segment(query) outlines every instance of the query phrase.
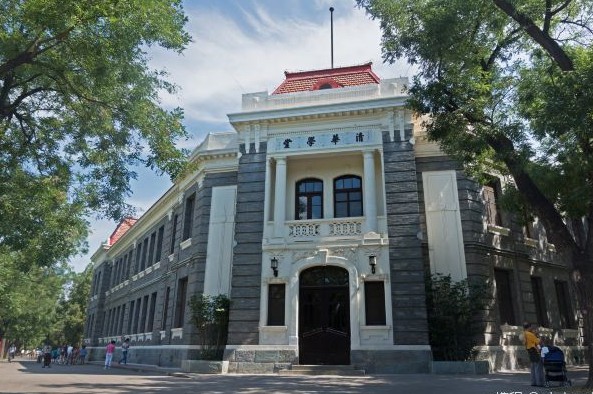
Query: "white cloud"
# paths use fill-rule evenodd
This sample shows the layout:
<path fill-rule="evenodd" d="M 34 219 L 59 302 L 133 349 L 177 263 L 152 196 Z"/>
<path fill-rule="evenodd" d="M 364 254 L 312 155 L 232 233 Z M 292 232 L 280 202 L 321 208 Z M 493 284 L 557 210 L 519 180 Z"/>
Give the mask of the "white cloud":
<path fill-rule="evenodd" d="M 347 66 L 373 61 L 373 70 L 382 78 L 411 76 L 411 68 L 402 62 L 396 66 L 382 64 L 380 48 L 381 38 L 379 23 L 371 20 L 349 0 L 317 0 L 309 4 L 301 1 L 283 2 L 283 13 L 280 17 L 262 6 L 260 2 L 245 3 L 245 7 L 231 12 L 223 6 L 224 2 L 209 3 L 203 7 L 197 6 L 186 9 L 189 17 L 188 29 L 193 38 L 191 45 L 180 55 L 158 49 L 152 50 L 152 67 L 169 71 L 169 80 L 180 86 L 181 90 L 175 95 L 162 95 L 162 104 L 169 108 L 179 106 L 184 108 L 187 128 L 192 138 L 188 141 L 181 141 L 179 147 L 193 149 L 205 136 L 206 132 L 230 130 L 226 114 L 241 111 L 241 94 L 267 90 L 270 94 L 284 80 L 284 70 L 292 71 L 330 68 L 330 23 L 329 6 L 334 6 L 334 67 Z M 159 179 L 144 173 L 139 173 L 139 178 L 131 185 L 135 195 L 128 201 L 139 209 L 139 213 L 145 212 L 169 187 L 170 182 L 164 178 Z M 115 228 L 116 224 L 109 221 L 92 221 L 92 234 L 88 239 L 90 255 L 95 252 Z M 317 23 L 314 18 L 303 19 L 291 14 L 291 10 L 303 10 L 327 13 L 327 18 L 321 23 Z M 79 256 L 71 261 L 77 270 L 82 270 L 90 260 L 88 256 Z"/>
<path fill-rule="evenodd" d="M 270 14 L 267 9 L 258 6 L 242 10 L 243 25 L 232 19 L 221 9 L 189 9 L 189 30 L 195 40 L 180 57 L 173 57 L 167 52 L 155 52 L 153 64 L 157 67 L 165 67 L 170 73 L 171 79 L 183 88 L 178 95 L 162 98 L 167 106 L 184 106 L 187 122 L 225 122 L 227 114 L 240 111 L 241 94 L 266 90 L 271 92 L 283 81 L 283 71 L 309 70 L 330 67 L 330 35 L 329 16 L 324 24 L 314 24 L 307 20 L 293 18 L 288 14 L 282 19 Z M 362 10 L 352 7 L 344 7 L 339 16 L 334 16 L 334 66 L 345 66 L 372 61 L 376 72 L 381 77 L 406 76 L 409 71 L 407 67 L 399 70 L 382 64 L 380 49 L 381 36 L 378 22 L 370 20 Z M 318 1 L 319 5 L 329 2 Z M 198 130 L 189 130 L 194 134 Z"/>

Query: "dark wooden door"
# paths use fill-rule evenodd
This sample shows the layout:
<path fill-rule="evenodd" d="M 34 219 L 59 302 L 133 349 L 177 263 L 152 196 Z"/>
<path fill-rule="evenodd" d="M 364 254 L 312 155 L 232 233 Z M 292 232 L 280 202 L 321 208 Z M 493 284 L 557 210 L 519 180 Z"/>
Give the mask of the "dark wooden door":
<path fill-rule="evenodd" d="M 348 271 L 338 267 L 324 266 L 309 269 L 302 272 L 300 278 L 299 309 L 299 364 L 328 365 L 350 365 L 350 315 Z"/>

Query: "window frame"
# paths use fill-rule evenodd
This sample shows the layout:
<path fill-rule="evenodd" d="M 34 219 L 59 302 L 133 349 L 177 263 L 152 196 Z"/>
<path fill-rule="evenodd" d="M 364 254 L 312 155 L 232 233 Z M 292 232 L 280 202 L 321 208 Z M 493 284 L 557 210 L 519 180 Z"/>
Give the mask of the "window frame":
<path fill-rule="evenodd" d="M 334 218 L 360 217 L 364 215 L 364 202 L 362 176 L 350 174 L 346 174 L 333 179 L 333 198 Z M 338 189 L 338 182 L 347 180 L 354 180 L 358 181 L 359 185 L 358 187 L 342 188 Z M 353 208 L 352 203 L 360 203 L 360 214 L 355 216 L 352 212 Z M 337 206 L 339 204 L 346 204 L 346 215 L 338 214 L 338 210 Z M 347 197 L 345 201 L 337 201 L 338 195 L 342 195 L 344 193 Z M 360 200 L 356 200 L 350 197 L 354 193 L 360 193 Z"/>
<path fill-rule="evenodd" d="M 285 326 L 286 324 L 285 308 L 286 296 L 286 283 L 270 283 L 268 286 L 268 298 L 267 321 L 267 326 Z M 273 289 L 277 290 L 279 291 L 274 291 Z"/>
<path fill-rule="evenodd" d="M 381 280 L 370 280 L 364 282 L 365 310 L 365 326 L 385 326 L 387 320 L 385 304 L 385 282 Z"/>
<path fill-rule="evenodd" d="M 324 185 L 322 180 L 317 178 L 306 178 L 298 181 L 295 185 L 295 220 L 308 220 L 323 219 L 324 215 L 323 202 L 324 204 L 324 198 L 323 194 L 324 190 Z M 315 197 L 320 197 L 321 199 L 320 210 L 321 208 L 320 217 L 314 217 L 313 213 L 314 213 L 313 207 L 315 206 L 312 200 Z M 322 186 L 320 191 L 307 191 L 301 192 L 300 189 L 301 185 L 305 185 L 308 184 L 313 184 Z M 300 200 L 301 197 L 306 197 L 307 201 L 306 208 L 306 218 L 301 218 L 299 213 L 301 205 Z"/>

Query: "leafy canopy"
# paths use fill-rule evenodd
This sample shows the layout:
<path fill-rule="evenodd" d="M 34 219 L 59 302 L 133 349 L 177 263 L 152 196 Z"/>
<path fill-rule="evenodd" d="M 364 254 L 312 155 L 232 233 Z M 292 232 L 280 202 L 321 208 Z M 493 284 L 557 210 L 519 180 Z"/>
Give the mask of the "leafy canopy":
<path fill-rule="evenodd" d="M 186 21 L 180 0 L 103 0 L 88 2 L 73 0 L 5 0 L 0 3 L 0 218 L 0 245 L 11 251 L 33 253 L 32 259 L 44 264 L 67 257 L 80 247 L 86 233 L 85 214 L 119 219 L 133 210 L 124 201 L 130 193 L 130 181 L 136 177 L 133 166 L 142 165 L 175 177 L 184 164 L 185 153 L 176 148 L 175 142 L 187 135 L 181 122 L 183 113 L 179 107 L 168 111 L 160 107 L 159 91 L 175 92 L 176 87 L 165 80 L 165 72 L 150 69 L 147 50 L 155 45 L 180 53 L 191 39 L 184 29 Z"/>
<path fill-rule="evenodd" d="M 494 172 L 511 177 L 519 192 L 514 194 L 522 200 L 517 206 L 527 208 L 541 219 L 551 240 L 559 248 L 589 248 L 573 238 L 563 219 L 593 217 L 593 83 L 593 69 L 591 65 L 593 29 L 592 14 L 593 2 L 586 0 L 497 0 L 490 1 L 465 0 L 357 0 L 358 5 L 366 9 L 371 16 L 380 20 L 383 33 L 382 47 L 384 59 L 390 62 L 404 56 L 420 70 L 410 87 L 411 96 L 410 107 L 421 114 L 430 114 L 425 126 L 429 138 L 439 142 L 445 152 L 459 160 L 470 174 L 478 178 L 485 172 Z"/>

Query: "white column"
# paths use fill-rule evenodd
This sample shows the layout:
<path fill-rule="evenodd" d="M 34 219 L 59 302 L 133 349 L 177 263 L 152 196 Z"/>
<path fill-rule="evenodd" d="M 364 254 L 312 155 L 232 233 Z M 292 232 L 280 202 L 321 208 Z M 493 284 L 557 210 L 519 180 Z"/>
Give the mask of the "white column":
<path fill-rule="evenodd" d="M 283 237 L 284 226 L 286 211 L 285 203 L 286 199 L 286 158 L 282 157 L 283 158 L 276 158 L 276 172 L 275 191 L 274 214 L 274 233 L 275 237 Z"/>
<path fill-rule="evenodd" d="M 375 172 L 374 155 L 373 151 L 363 151 L 364 163 L 364 213 L 366 220 L 366 232 L 377 232 L 377 211 L 376 204 L 377 202 L 376 195 Z"/>

